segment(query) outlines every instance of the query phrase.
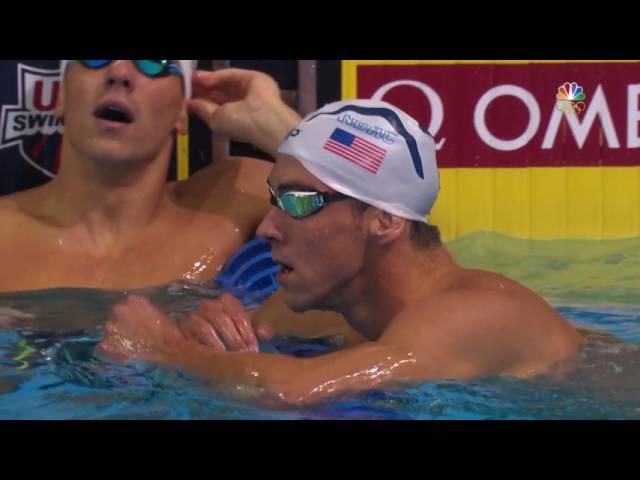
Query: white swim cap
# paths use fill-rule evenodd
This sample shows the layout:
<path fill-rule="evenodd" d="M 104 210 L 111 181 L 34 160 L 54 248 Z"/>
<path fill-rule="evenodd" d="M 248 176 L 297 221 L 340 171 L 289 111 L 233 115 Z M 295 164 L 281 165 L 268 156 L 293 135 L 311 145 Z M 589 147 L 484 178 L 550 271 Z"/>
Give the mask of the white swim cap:
<path fill-rule="evenodd" d="M 428 133 L 422 130 L 417 121 L 396 107 L 386 102 L 360 99 L 331 103 L 305 117 L 279 147 L 279 152 L 296 158 L 311 173 L 334 190 L 372 205 L 394 215 L 412 220 L 426 222 L 439 190 L 439 175 L 437 170 L 435 141 Z"/>
<path fill-rule="evenodd" d="M 184 76 L 184 82 L 185 96 L 187 99 L 191 99 L 192 85 L 191 81 L 193 72 L 196 68 L 197 60 L 177 60 L 183 72 Z M 72 60 L 61 60 L 61 76 L 63 77 L 69 64 Z"/>

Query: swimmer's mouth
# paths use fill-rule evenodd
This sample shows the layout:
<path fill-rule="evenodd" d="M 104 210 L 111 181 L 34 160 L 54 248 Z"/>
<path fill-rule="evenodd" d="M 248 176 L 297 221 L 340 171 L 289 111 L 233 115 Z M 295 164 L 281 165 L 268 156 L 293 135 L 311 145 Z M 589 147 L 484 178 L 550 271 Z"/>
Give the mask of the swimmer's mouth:
<path fill-rule="evenodd" d="M 133 116 L 129 109 L 123 105 L 107 104 L 108 105 L 101 106 L 96 109 L 94 113 L 95 116 L 100 119 L 105 120 L 112 122 L 123 123 L 129 124 L 133 122 Z"/>
<path fill-rule="evenodd" d="M 280 268 L 280 270 L 283 274 L 287 274 L 292 272 L 293 270 L 293 268 L 289 265 L 280 261 L 274 259 L 274 262 L 278 264 Z"/>

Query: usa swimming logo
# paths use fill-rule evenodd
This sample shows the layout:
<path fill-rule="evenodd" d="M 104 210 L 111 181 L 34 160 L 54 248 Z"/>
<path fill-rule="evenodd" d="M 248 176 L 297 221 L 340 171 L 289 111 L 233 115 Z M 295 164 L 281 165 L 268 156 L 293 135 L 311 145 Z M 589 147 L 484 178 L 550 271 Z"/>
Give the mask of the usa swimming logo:
<path fill-rule="evenodd" d="M 63 122 L 53 114 L 60 90 L 60 73 L 58 69 L 53 70 L 36 68 L 18 62 L 17 67 L 17 104 L 12 105 L 5 103 L 2 107 L 0 119 L 0 149 L 17 147 L 23 159 L 28 163 L 49 177 L 53 177 L 58 170 L 60 149 L 62 141 Z"/>

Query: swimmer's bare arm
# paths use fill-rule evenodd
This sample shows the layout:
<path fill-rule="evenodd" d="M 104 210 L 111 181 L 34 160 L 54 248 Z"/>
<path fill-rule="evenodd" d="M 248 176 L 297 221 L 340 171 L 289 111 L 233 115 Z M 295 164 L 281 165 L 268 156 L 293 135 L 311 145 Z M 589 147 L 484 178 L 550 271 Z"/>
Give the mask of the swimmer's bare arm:
<path fill-rule="evenodd" d="M 300 120 L 299 115 L 282 101 L 278 85 L 273 78 L 261 72 L 241 69 L 225 69 L 213 72 L 197 71 L 193 77 L 193 98 L 188 103 L 189 110 L 201 118 L 211 130 L 237 141 L 250 143 L 274 157 L 277 153 L 277 148 L 286 135 Z M 219 209 L 223 198 L 225 204 L 235 204 L 236 218 L 251 218 L 255 228 L 269 208 L 266 179 L 272 167 L 272 163 L 255 158 L 243 157 L 220 158 L 211 165 L 201 170 L 187 180 L 175 185 L 176 194 L 186 204 L 195 202 L 203 208 Z M 206 199 L 204 206 L 201 199 Z"/>
<path fill-rule="evenodd" d="M 196 342 L 187 340 L 171 320 L 159 311 L 149 314 L 149 304 L 141 299 L 130 298 L 129 302 L 114 309 L 114 317 L 105 327 L 105 337 L 98 347 L 98 353 L 116 360 L 141 359 L 183 369 L 192 374 L 224 384 L 235 385 L 253 385 L 265 390 L 267 398 L 276 398 L 287 403 L 297 404 L 314 401 L 340 392 L 370 388 L 393 379 L 411 378 L 415 362 L 407 352 L 391 347 L 379 342 L 371 342 L 320 357 L 309 359 L 299 359 L 277 354 L 251 353 L 246 352 L 218 353 Z M 436 370 L 425 375 L 437 377 Z"/>
<path fill-rule="evenodd" d="M 113 358 L 125 359 L 138 358 L 178 367 L 199 376 L 231 384 L 249 384 L 261 387 L 269 394 L 290 403 L 302 403 L 317 400 L 337 393 L 372 388 L 391 381 L 431 380 L 441 378 L 467 378 L 486 372 L 487 365 L 473 348 L 465 351 L 466 342 L 456 338 L 447 328 L 421 328 L 414 331 L 415 313 L 399 316 L 381 339 L 375 342 L 365 342 L 351 348 L 310 359 L 297 359 L 282 355 L 238 352 L 230 353 L 219 353 L 184 337 L 173 322 L 144 299 L 131 296 L 128 301 L 114 309 L 114 317 L 105 328 L 105 338 L 98 350 Z M 441 310 L 435 309 L 434 315 L 446 314 Z"/>
<path fill-rule="evenodd" d="M 495 340 L 495 334 L 512 335 L 505 331 L 491 332 L 507 318 L 518 314 L 513 308 L 518 302 L 505 302 L 503 297 L 493 299 L 491 295 L 467 295 L 463 306 L 459 295 L 443 296 L 437 302 L 431 302 L 426 312 L 422 305 L 404 312 L 394 319 L 383 336 L 377 341 L 364 341 L 353 347 L 315 358 L 299 359 L 277 354 L 239 353 L 229 356 L 192 344 L 165 351 L 161 362 L 182 368 L 196 375 L 231 384 L 252 384 L 263 388 L 269 396 L 294 404 L 316 401 L 335 394 L 369 389 L 395 382 L 426 381 L 447 378 L 466 379 L 493 373 L 502 373 L 517 355 L 517 342 L 511 350 Z"/>
<path fill-rule="evenodd" d="M 252 353 L 215 353 L 192 345 L 166 354 L 162 363 L 181 368 L 192 374 L 230 385 L 254 385 L 263 389 L 268 397 L 274 397 L 290 404 L 301 404 L 316 401 L 337 394 L 368 389 L 393 381 L 414 380 L 415 359 L 411 358 L 411 353 L 376 342 L 368 342 L 344 350 L 313 358 L 296 358 L 278 354 Z M 425 378 L 438 378 L 437 366 L 432 372 L 422 371 Z"/>
<path fill-rule="evenodd" d="M 232 384 L 253 384 L 263 388 L 270 396 L 294 404 L 310 402 L 340 393 L 374 388 L 396 382 L 425 381 L 444 379 L 468 379 L 480 376 L 504 374 L 520 376 L 545 372 L 553 364 L 572 355 L 579 344 L 579 335 L 534 295 L 525 293 L 509 295 L 475 289 L 442 295 L 438 299 L 405 311 L 395 318 L 378 341 L 365 341 L 356 346 L 315 358 L 298 359 L 276 354 L 244 353 L 214 353 L 199 346 L 181 347 L 168 352 L 164 360 L 168 364 L 178 366 L 194 374 Z"/>
<path fill-rule="evenodd" d="M 290 403 L 302 403 L 319 399 L 341 392 L 373 388 L 384 383 L 400 381 L 424 381 L 447 378 L 465 379 L 494 374 L 524 375 L 543 372 L 553 364 L 571 356 L 579 346 L 581 336 L 539 297 L 525 290 L 506 293 L 470 288 L 441 294 L 435 299 L 419 302 L 393 319 L 378 341 L 366 341 L 354 347 L 311 359 L 298 359 L 276 354 L 246 353 L 218 353 L 184 336 L 173 322 L 144 299 L 132 297 L 123 305 L 105 329 L 105 340 L 101 345 L 102 351 L 124 358 L 144 358 L 163 364 L 177 366 L 199 376 L 233 384 L 252 384 L 262 387 L 270 394 Z"/>
<path fill-rule="evenodd" d="M 193 99 L 188 102 L 189 110 L 200 117 L 214 131 L 237 141 L 249 143 L 275 157 L 279 145 L 286 135 L 300 120 L 300 116 L 282 100 L 278 85 L 273 78 L 261 72 L 241 69 L 226 69 L 212 72 L 196 71 L 193 77 Z"/>

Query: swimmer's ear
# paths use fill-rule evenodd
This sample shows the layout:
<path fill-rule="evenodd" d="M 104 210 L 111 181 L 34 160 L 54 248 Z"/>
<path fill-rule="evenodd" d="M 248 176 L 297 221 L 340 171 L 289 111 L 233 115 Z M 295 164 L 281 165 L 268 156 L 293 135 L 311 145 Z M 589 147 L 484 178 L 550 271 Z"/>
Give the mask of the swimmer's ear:
<path fill-rule="evenodd" d="M 188 127 L 188 114 L 187 109 L 186 102 L 183 102 L 183 104 L 175 126 L 176 132 L 183 135 L 187 133 Z"/>
<path fill-rule="evenodd" d="M 375 214 L 370 218 L 369 225 L 369 232 L 376 240 L 379 245 L 385 245 L 391 243 L 397 239 L 402 235 L 406 221 L 405 219 L 391 214 L 375 208 Z"/>
<path fill-rule="evenodd" d="M 60 79 L 60 85 L 55 107 L 53 112 L 55 117 L 59 118 L 63 118 L 64 114 L 64 81 Z"/>

